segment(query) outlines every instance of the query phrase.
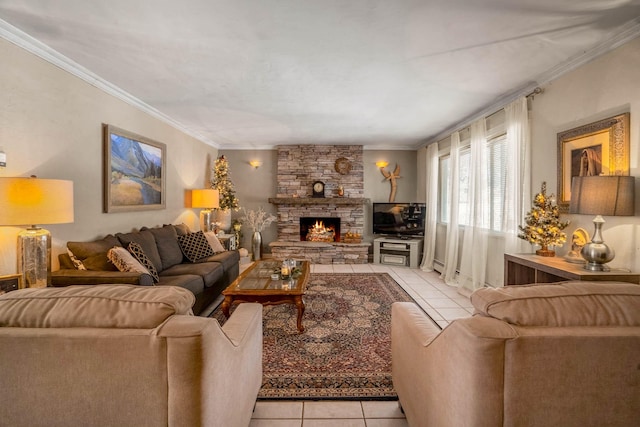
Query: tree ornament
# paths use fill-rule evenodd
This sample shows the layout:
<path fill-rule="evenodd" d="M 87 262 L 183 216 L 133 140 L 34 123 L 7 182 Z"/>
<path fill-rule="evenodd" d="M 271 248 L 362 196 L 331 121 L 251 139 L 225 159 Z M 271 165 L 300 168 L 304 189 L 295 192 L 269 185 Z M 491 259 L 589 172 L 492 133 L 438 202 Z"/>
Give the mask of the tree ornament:
<path fill-rule="evenodd" d="M 531 210 L 527 214 L 525 218 L 526 226 L 519 226 L 520 232 L 517 237 L 542 247 L 535 253 L 542 256 L 555 256 L 555 251 L 549 249 L 549 246 L 562 246 L 566 239 L 566 234 L 561 231 L 569 225 L 569 221 L 564 222 L 559 220 L 559 210 L 556 204 L 554 195 L 546 196 L 546 182 L 542 182 L 541 192 L 537 194 L 533 200 L 533 205 Z"/>

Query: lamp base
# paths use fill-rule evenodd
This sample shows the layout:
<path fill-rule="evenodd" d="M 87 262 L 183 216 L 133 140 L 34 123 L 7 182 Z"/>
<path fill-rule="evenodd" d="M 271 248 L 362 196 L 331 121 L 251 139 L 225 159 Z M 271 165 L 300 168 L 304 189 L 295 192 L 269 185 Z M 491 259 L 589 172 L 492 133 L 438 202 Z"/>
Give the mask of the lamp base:
<path fill-rule="evenodd" d="M 214 212 L 210 209 L 202 209 L 200 212 L 200 228 L 203 232 L 207 232 L 212 231 L 211 228 L 211 224 L 213 221 L 213 217 L 212 212 Z"/>
<path fill-rule="evenodd" d="M 42 288 L 47 287 L 50 282 L 51 262 L 51 236 L 48 230 L 33 226 L 18 234 L 18 272 L 23 275 L 23 281 L 24 287 L 35 288 Z"/>
<path fill-rule="evenodd" d="M 584 270 L 595 271 L 610 271 L 610 268 L 604 264 L 613 260 L 615 256 L 615 252 L 604 243 L 602 236 L 602 225 L 605 221 L 599 214 L 593 221 L 595 228 L 593 236 L 591 241 L 583 246 L 581 253 L 586 262 L 584 266 Z"/>

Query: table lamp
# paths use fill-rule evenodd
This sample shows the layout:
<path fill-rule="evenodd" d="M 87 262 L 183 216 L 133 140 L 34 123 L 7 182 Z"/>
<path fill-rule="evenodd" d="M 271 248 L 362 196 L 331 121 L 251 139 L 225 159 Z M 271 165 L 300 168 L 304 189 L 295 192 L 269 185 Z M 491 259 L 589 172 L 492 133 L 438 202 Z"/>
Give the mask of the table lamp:
<path fill-rule="evenodd" d="M 602 233 L 603 216 L 633 216 L 635 212 L 635 178 L 630 176 L 588 176 L 583 177 L 574 177 L 572 181 L 570 208 L 570 213 L 581 214 L 592 214 L 597 215 L 593 221 L 595 229 L 591 241 L 583 246 L 581 254 L 586 261 L 584 268 L 591 271 L 607 271 L 611 270 L 605 264 L 614 259 L 615 252 L 604 243 Z"/>
<path fill-rule="evenodd" d="M 194 189 L 192 192 L 192 202 L 191 204 L 192 208 L 201 208 L 200 217 L 200 229 L 204 232 L 211 231 L 212 215 L 212 209 L 215 209 L 219 207 L 219 191 L 216 189 Z"/>
<path fill-rule="evenodd" d="M 47 224 L 70 223 L 74 221 L 73 182 L 64 180 L 40 179 L 33 177 L 29 178 L 0 178 L 0 226 L 32 225 L 18 234 L 18 273 L 23 274 L 23 283 L 25 287 L 45 287 L 50 283 L 51 261 L 51 233 L 35 224 Z"/>

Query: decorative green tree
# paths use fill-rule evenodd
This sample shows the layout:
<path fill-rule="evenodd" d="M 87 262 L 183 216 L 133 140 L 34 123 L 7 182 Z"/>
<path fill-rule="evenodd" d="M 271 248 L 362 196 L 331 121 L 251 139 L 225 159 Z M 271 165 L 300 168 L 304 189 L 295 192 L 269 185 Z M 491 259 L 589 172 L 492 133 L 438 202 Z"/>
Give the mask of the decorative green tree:
<path fill-rule="evenodd" d="M 233 210 L 237 211 L 239 208 L 239 201 L 235 195 L 235 190 L 232 182 L 230 178 L 229 167 L 228 162 L 224 156 L 224 154 L 215 160 L 213 171 L 213 176 L 211 179 L 211 188 L 218 190 L 220 195 L 220 204 L 219 209 L 224 211 L 229 210 Z"/>
<path fill-rule="evenodd" d="M 561 246 L 566 240 L 566 234 L 561 231 L 569 225 L 569 221 L 565 222 L 559 220 L 559 210 L 557 205 L 553 202 L 554 196 L 546 196 L 546 182 L 542 182 L 541 192 L 535 195 L 532 208 L 527 214 L 525 218 L 526 226 L 519 226 L 520 234 L 519 232 L 518 237 L 531 243 L 540 245 L 541 249 L 537 250 L 536 254 L 543 256 L 555 256 L 555 251 L 547 249 L 550 246 Z"/>

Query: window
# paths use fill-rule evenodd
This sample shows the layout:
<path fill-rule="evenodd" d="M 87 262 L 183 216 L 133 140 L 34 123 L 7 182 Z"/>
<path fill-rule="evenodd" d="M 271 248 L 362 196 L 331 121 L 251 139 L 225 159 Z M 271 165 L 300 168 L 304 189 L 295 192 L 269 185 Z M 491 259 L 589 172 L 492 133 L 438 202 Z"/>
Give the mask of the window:
<path fill-rule="evenodd" d="M 488 156 L 488 175 L 489 195 L 488 195 L 490 207 L 489 212 L 489 228 L 496 231 L 502 231 L 502 224 L 504 207 L 506 183 L 506 138 L 504 135 L 487 142 Z"/>
<path fill-rule="evenodd" d="M 470 172 L 471 152 L 468 148 L 460 152 L 459 163 L 459 184 L 458 223 L 461 225 L 469 225 L 471 220 L 470 190 Z"/>
<path fill-rule="evenodd" d="M 506 181 L 506 137 L 502 135 L 487 142 L 486 148 L 487 152 L 487 178 L 489 206 L 487 208 L 488 228 L 497 231 L 501 231 Z M 459 162 L 459 173 L 458 182 L 459 186 L 458 221 L 460 225 L 469 225 L 471 212 L 469 188 L 470 182 L 471 150 L 467 148 L 460 151 Z M 450 205 L 449 182 L 451 175 L 450 156 L 442 156 L 440 160 L 439 175 L 440 193 L 440 222 L 449 223 L 450 213 Z"/>
<path fill-rule="evenodd" d="M 439 158 L 439 202 L 439 218 L 440 222 L 447 223 L 449 222 L 449 201 L 450 163 L 450 156 L 445 156 Z"/>

